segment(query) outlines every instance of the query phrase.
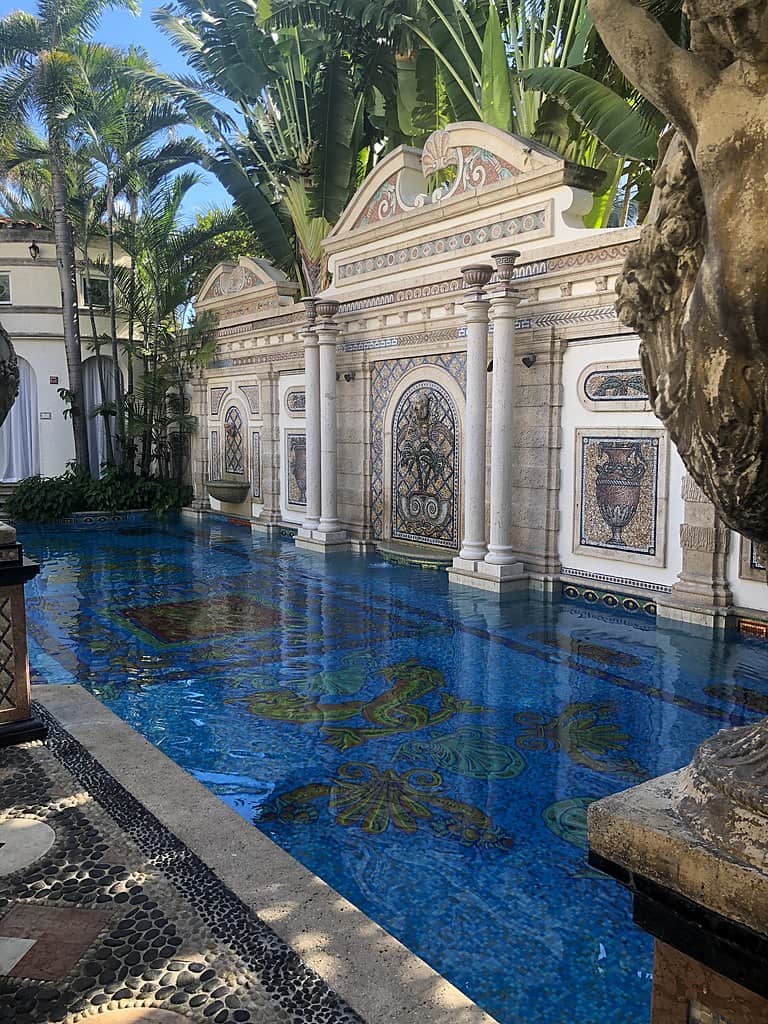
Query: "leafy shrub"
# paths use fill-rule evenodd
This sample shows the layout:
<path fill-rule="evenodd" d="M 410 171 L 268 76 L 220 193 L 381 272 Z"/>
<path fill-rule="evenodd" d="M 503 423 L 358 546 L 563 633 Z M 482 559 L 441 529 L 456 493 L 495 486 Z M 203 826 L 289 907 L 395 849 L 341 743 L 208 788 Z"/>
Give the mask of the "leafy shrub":
<path fill-rule="evenodd" d="M 75 512 L 92 511 L 120 511 L 136 509 L 148 509 L 156 515 L 162 515 L 189 502 L 192 496 L 192 488 L 169 480 L 147 479 L 111 468 L 107 470 L 101 479 L 93 480 L 86 474 L 71 470 L 58 477 L 46 478 L 35 476 L 21 481 L 7 501 L 5 509 L 8 516 L 15 520 L 26 521 L 50 521 L 66 517 Z"/>

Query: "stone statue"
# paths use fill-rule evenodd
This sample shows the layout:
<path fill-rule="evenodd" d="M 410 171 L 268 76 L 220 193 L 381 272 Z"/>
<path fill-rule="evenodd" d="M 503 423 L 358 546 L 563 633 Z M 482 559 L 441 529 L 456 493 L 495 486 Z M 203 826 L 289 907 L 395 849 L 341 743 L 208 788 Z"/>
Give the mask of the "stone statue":
<path fill-rule="evenodd" d="M 19 371 L 17 358 L 9 336 L 0 324 L 0 427 L 4 423 L 18 395 L 19 389 Z"/>
<path fill-rule="evenodd" d="M 646 381 L 657 416 L 665 422 L 687 468 L 730 527 L 762 544 L 768 542 L 768 225 L 768 0 L 687 0 L 686 11 L 691 21 L 691 52 L 676 45 L 654 18 L 632 0 L 589 0 L 590 13 L 611 54 L 628 79 L 664 113 L 677 130 L 656 173 L 656 191 L 648 221 L 617 285 L 619 317 L 639 333 Z"/>
<path fill-rule="evenodd" d="M 654 18 L 632 0 L 589 0 L 589 11 L 612 56 L 630 81 L 665 114 L 678 131 L 667 147 L 656 175 L 656 191 L 647 223 L 617 285 L 619 317 L 640 334 L 643 367 L 656 414 L 665 422 L 688 470 L 715 505 L 727 524 L 762 545 L 768 542 L 768 6 L 768 0 L 687 0 L 685 9 L 691 21 L 691 51 L 677 47 Z M 768 854 L 768 719 L 758 724 L 721 732 L 703 744 L 682 776 L 674 801 L 677 812 L 700 834 L 733 857 L 764 868 Z"/>

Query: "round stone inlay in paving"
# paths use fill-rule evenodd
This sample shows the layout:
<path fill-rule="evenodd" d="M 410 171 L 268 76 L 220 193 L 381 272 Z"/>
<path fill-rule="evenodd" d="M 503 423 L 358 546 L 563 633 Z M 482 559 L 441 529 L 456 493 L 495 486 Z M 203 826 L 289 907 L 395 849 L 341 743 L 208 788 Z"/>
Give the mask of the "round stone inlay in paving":
<path fill-rule="evenodd" d="M 190 1018 L 170 1011 L 159 1009 L 149 1009 L 142 1007 L 114 1011 L 98 1014 L 98 1024 L 149 1024 L 189 1024 Z"/>
<path fill-rule="evenodd" d="M 14 818 L 0 823 L 0 876 L 10 874 L 29 865 L 43 856 L 52 846 L 56 837 L 54 830 L 42 821 L 30 818 Z"/>

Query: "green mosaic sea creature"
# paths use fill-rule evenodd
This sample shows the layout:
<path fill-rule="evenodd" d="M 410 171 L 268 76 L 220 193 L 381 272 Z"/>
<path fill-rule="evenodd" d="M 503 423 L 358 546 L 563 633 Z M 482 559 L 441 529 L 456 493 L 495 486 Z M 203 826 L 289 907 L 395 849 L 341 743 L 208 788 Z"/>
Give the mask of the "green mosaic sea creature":
<path fill-rule="evenodd" d="M 341 668 L 334 670 L 323 671 L 306 677 L 295 685 L 300 692 L 315 695 L 331 695 L 340 696 L 355 693 L 364 686 L 373 660 L 368 656 L 363 654 L 350 656 L 345 659 Z"/>
<path fill-rule="evenodd" d="M 413 740 L 400 745 L 395 758 L 415 761 L 428 758 L 439 768 L 472 778 L 487 779 L 500 779 L 513 778 L 520 774 L 526 766 L 523 758 L 513 747 L 493 740 L 493 730 L 473 727 L 462 727 L 450 733 L 427 740 Z"/>
<path fill-rule="evenodd" d="M 287 688 L 269 691 L 260 691 L 243 698 L 230 698 L 230 702 L 242 700 L 247 703 L 249 712 L 268 718 L 300 724 L 346 721 L 361 714 L 368 726 L 329 726 L 322 729 L 325 741 L 341 751 L 373 739 L 413 731 L 444 722 L 459 713 L 475 713 L 485 711 L 482 707 L 458 700 L 448 693 L 441 692 L 437 711 L 415 702 L 437 689 L 445 690 L 445 679 L 438 670 L 422 665 L 413 659 L 382 669 L 385 679 L 396 680 L 386 691 L 371 700 L 351 700 L 331 703 L 303 696 Z"/>
<path fill-rule="evenodd" d="M 587 810 L 590 804 L 594 802 L 594 798 L 580 797 L 574 797 L 558 801 L 548 806 L 542 813 L 543 819 L 547 827 L 558 837 L 582 850 L 588 850 L 587 815 Z"/>
<path fill-rule="evenodd" d="M 617 709 L 612 703 L 598 703 L 575 702 L 567 704 L 560 715 L 552 718 L 534 712 L 522 712 L 515 715 L 515 721 L 526 728 L 516 739 L 518 748 L 529 751 L 562 750 L 576 764 L 601 773 L 607 772 L 627 775 L 633 778 L 646 778 L 647 774 L 635 761 L 623 754 L 630 739 L 629 735 L 621 732 L 613 719 Z"/>
<path fill-rule="evenodd" d="M 391 768 L 381 769 L 369 763 L 349 762 L 339 767 L 335 777 L 327 783 L 309 783 L 276 797 L 266 805 L 260 820 L 287 823 L 309 823 L 317 818 L 316 801 L 326 800 L 337 824 L 344 827 L 357 827 L 371 835 L 381 834 L 391 828 L 406 834 L 413 834 L 426 825 L 439 835 L 454 839 L 464 845 L 504 848 L 511 848 L 512 839 L 504 834 L 483 811 L 471 805 L 454 799 L 443 791 L 443 779 L 437 772 L 414 768 L 400 774 Z"/>

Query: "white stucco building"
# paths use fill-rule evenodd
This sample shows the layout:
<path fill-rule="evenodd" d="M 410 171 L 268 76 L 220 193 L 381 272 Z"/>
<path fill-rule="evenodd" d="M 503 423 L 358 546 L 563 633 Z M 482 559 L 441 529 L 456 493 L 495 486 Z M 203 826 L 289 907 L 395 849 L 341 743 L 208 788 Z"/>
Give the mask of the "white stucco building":
<path fill-rule="evenodd" d="M 0 483 L 13 482 L 38 472 L 45 476 L 59 475 L 75 456 L 71 423 L 64 416 L 66 404 L 58 394 L 59 388 L 68 388 L 68 379 L 62 321 L 62 304 L 54 241 L 51 231 L 39 226 L 0 218 L 0 321 L 9 333 L 19 360 L 21 383 L 19 398 L 0 432 Z M 80 266 L 77 280 L 86 399 L 90 408 L 98 402 L 98 373 L 92 347 L 92 331 L 85 296 L 85 277 Z M 106 313 L 107 293 L 105 278 L 96 271 L 91 271 L 95 305 L 100 314 L 96 319 L 98 334 L 108 334 L 110 327 Z M 89 420 L 89 437 L 96 465 L 103 450 L 103 426 L 101 420 Z M 91 258 L 95 260 L 105 252 L 105 243 L 94 242 Z M 102 350 L 106 376 L 110 377 L 111 365 L 107 345 Z"/>

